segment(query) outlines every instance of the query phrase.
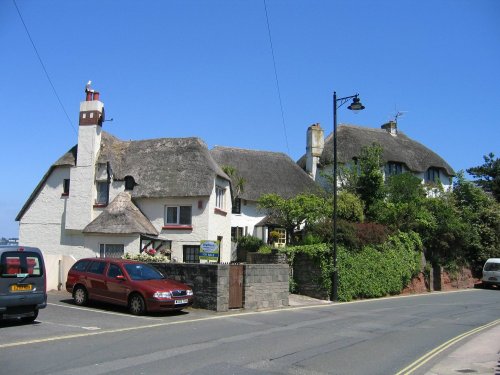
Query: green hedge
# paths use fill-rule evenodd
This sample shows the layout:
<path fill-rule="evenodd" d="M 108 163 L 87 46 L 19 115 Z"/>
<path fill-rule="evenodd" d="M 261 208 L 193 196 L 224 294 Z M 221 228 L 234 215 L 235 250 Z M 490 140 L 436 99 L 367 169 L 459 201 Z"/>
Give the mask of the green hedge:
<path fill-rule="evenodd" d="M 420 264 L 422 245 L 420 238 L 417 233 L 400 233 L 390 236 L 386 242 L 381 245 L 373 246 L 365 246 L 362 250 L 355 252 L 350 252 L 340 245 L 337 249 L 337 263 L 339 275 L 339 285 L 338 292 L 340 301 L 348 301 L 359 298 L 373 298 L 400 293 L 420 270 Z M 321 269 L 322 278 L 318 282 L 318 286 L 329 292 L 331 288 L 331 274 L 333 270 L 331 255 L 331 246 L 327 244 L 312 245 L 288 247 L 282 250 L 288 254 L 290 261 L 293 266 L 294 255 L 299 253 L 304 254 L 311 258 Z"/>

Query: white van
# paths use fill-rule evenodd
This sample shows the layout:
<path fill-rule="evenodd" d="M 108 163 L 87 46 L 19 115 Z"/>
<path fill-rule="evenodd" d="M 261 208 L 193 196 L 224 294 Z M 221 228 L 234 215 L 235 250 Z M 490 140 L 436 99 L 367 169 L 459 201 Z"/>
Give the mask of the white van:
<path fill-rule="evenodd" d="M 493 285 L 500 286 L 500 258 L 489 258 L 486 262 L 483 268 L 483 273 L 482 282 L 484 286 L 491 286 Z"/>
<path fill-rule="evenodd" d="M 5 319 L 19 319 L 27 323 L 32 322 L 37 318 L 39 309 L 45 308 L 47 300 L 46 287 L 46 278 L 44 262 L 42 253 L 38 248 L 19 246 L 7 246 L 5 247 L 0 247 L 0 320 Z"/>

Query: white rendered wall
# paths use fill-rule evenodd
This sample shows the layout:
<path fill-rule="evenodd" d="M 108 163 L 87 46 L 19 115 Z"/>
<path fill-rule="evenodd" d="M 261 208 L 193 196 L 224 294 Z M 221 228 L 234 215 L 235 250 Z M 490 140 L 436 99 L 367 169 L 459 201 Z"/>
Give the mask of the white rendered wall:
<path fill-rule="evenodd" d="M 240 227 L 244 228 L 243 235 L 247 234 L 253 236 L 261 238 L 262 233 L 256 230 L 255 225 L 264 219 L 267 214 L 263 211 L 259 210 L 255 201 L 242 200 L 241 205 L 241 214 L 232 214 L 231 221 L 231 227 Z M 264 241 L 268 238 L 262 238 Z"/>
<path fill-rule="evenodd" d="M 124 253 L 138 254 L 140 251 L 140 234 L 122 235 L 117 235 L 109 234 L 105 235 L 101 234 L 87 234 L 84 238 L 84 246 L 92 252 L 91 256 L 96 257 L 100 257 L 100 244 L 115 244 L 124 245 Z"/>
<path fill-rule="evenodd" d="M 222 241 L 220 251 L 220 262 L 231 262 L 231 214 L 232 208 L 229 181 L 217 177 L 214 186 L 212 194 L 209 201 L 208 217 L 209 221 L 207 237 L 206 239 L 216 241 L 219 236 L 222 237 Z M 216 209 L 216 198 L 215 189 L 218 186 L 225 189 L 223 209 L 224 210 Z"/>
<path fill-rule="evenodd" d="M 194 245 L 199 246 L 201 240 L 208 240 L 208 227 L 209 223 L 208 216 L 208 206 L 207 208 L 208 197 L 188 198 L 152 199 L 135 199 L 134 201 L 137 206 L 159 232 L 159 238 L 172 241 L 172 257 L 182 261 L 183 257 L 183 245 Z M 165 225 L 165 220 L 164 216 L 165 210 L 165 206 L 192 206 L 192 229 L 162 229 Z M 198 201 L 201 201 L 201 208 L 198 208 Z"/>

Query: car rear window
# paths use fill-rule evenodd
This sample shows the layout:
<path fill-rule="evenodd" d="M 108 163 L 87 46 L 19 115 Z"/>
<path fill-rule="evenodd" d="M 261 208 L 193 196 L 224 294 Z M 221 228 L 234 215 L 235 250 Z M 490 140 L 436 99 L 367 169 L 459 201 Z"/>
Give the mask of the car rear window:
<path fill-rule="evenodd" d="M 72 266 L 72 270 L 79 271 L 85 271 L 85 270 L 90 262 L 89 260 L 82 260 L 80 261 L 79 261 Z"/>
<path fill-rule="evenodd" d="M 90 266 L 88 270 L 88 272 L 96 274 L 103 274 L 106 264 L 105 262 L 93 261 Z"/>
<path fill-rule="evenodd" d="M 24 252 L 13 251 L 11 252 L 3 252 L 0 258 L 0 277 L 4 278 L 21 277 L 38 277 L 42 276 L 43 272 L 42 262 L 40 254 L 33 252 L 26 251 Z"/>
<path fill-rule="evenodd" d="M 484 267 L 484 271 L 500 271 L 500 263 L 488 262 L 487 262 Z"/>

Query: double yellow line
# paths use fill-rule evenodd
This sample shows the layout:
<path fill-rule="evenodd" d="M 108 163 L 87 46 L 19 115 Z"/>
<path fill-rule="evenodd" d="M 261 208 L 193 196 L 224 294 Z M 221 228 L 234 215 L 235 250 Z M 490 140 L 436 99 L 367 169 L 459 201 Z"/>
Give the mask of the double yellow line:
<path fill-rule="evenodd" d="M 500 323 L 500 318 L 487 324 L 471 330 L 455 337 L 446 342 L 432 350 L 409 365 L 394 375 L 410 375 L 415 371 L 433 358 L 447 349 L 451 346 L 464 339 L 483 330 L 493 327 Z"/>

